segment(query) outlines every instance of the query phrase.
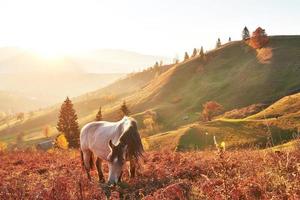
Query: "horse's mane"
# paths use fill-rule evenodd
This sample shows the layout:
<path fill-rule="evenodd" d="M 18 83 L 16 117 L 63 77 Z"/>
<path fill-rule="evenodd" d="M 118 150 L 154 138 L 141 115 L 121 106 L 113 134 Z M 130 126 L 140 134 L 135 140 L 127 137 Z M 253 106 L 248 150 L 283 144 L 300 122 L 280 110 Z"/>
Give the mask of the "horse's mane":
<path fill-rule="evenodd" d="M 138 130 L 137 126 L 137 122 L 132 118 L 129 118 L 130 122 L 130 125 L 128 129 L 124 131 L 124 132 L 119 139 L 119 142 L 123 145 L 128 145 L 128 155 L 130 159 L 134 158 L 134 159 L 138 160 L 142 155 L 144 151 L 140 136 Z"/>

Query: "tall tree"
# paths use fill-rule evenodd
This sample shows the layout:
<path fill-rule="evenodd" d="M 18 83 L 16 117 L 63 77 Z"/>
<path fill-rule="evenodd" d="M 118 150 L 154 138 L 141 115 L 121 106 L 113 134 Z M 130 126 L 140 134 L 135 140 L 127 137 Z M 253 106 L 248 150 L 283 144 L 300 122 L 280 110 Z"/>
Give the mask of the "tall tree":
<path fill-rule="evenodd" d="M 216 43 L 216 48 L 219 48 L 221 45 L 221 41 L 219 37 Z"/>
<path fill-rule="evenodd" d="M 101 106 L 100 106 L 95 119 L 97 121 L 102 121 L 103 119 L 102 114 L 102 110 Z"/>
<path fill-rule="evenodd" d="M 187 52 L 185 52 L 184 59 L 184 60 L 188 60 L 189 58 L 189 56 Z"/>
<path fill-rule="evenodd" d="M 80 134 L 78 122 L 77 123 L 78 118 L 76 112 L 70 99 L 69 100 L 68 96 L 61 106 L 58 122 L 56 127 L 59 132 L 64 134 L 68 142 L 70 147 L 78 147 L 79 145 L 79 138 Z"/>
<path fill-rule="evenodd" d="M 245 26 L 242 32 L 242 39 L 245 40 L 250 38 L 250 33 L 247 27 Z"/>
<path fill-rule="evenodd" d="M 257 49 L 259 49 L 265 46 L 266 46 L 269 41 L 269 37 L 267 35 L 265 31 L 265 29 L 263 29 L 260 27 L 259 27 L 252 33 L 252 37 L 250 39 L 249 45 L 254 48 Z"/>
<path fill-rule="evenodd" d="M 195 48 L 194 47 L 193 52 L 191 57 L 195 57 L 197 54 L 197 49 Z"/>
<path fill-rule="evenodd" d="M 129 116 L 130 112 L 126 104 L 126 101 L 123 101 L 123 104 L 122 104 L 120 109 L 124 117 L 125 116 Z"/>
<path fill-rule="evenodd" d="M 204 56 L 204 51 L 203 46 L 201 46 L 199 56 L 200 54 L 200 58 L 203 58 Z"/>

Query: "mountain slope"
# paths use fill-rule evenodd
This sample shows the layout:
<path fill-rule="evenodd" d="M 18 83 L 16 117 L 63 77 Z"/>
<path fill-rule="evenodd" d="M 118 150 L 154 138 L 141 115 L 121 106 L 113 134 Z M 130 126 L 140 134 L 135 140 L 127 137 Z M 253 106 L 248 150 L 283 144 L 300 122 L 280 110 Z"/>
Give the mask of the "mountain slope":
<path fill-rule="evenodd" d="M 38 102 L 34 99 L 29 98 L 20 94 L 15 93 L 11 92 L 4 91 L 0 91 L 0 112 L 13 113 L 15 113 L 22 110 L 28 110 L 26 111 L 33 109 L 38 107 L 36 106 L 41 106 L 41 102 Z"/>
<path fill-rule="evenodd" d="M 213 136 L 216 136 L 218 142 L 225 141 L 227 148 L 244 147 L 251 147 L 255 146 L 261 148 L 276 146 L 274 149 L 289 149 L 297 145 L 297 141 L 293 140 L 299 138 L 300 124 L 300 93 L 297 94 L 286 96 L 272 104 L 269 107 L 258 113 L 243 119 L 227 119 L 222 116 L 210 122 L 193 123 L 180 127 L 173 131 L 169 131 L 154 135 L 143 139 L 145 146 L 148 150 L 160 149 L 183 150 L 214 148 Z M 271 140 L 266 139 L 271 135 Z"/>
<path fill-rule="evenodd" d="M 140 112 L 146 109 L 155 109 L 160 117 L 162 123 L 168 128 L 173 128 L 179 125 L 195 121 L 198 117 L 197 112 L 201 111 L 202 107 L 201 105 L 207 101 L 214 100 L 222 104 L 226 110 L 230 110 L 234 108 L 238 108 L 257 103 L 265 103 L 269 104 L 286 95 L 297 92 L 300 88 L 300 37 L 282 37 L 271 37 L 268 48 L 272 49 L 272 57 L 268 63 L 262 63 L 257 57 L 257 52 L 242 42 L 232 42 L 207 54 L 207 61 L 203 61 L 199 57 L 193 58 L 177 65 L 159 77 L 141 91 L 128 98 L 132 103 L 135 112 Z M 185 115 L 189 116 L 189 120 L 181 120 Z"/>
<path fill-rule="evenodd" d="M 169 66 L 159 74 L 154 71 L 144 77 L 144 74 L 137 74 L 118 81 L 109 86 L 102 89 L 79 97 L 74 99 L 76 109 L 78 113 L 81 125 L 87 122 L 94 120 L 95 114 L 99 106 L 103 105 L 103 112 L 105 120 L 117 120 L 119 117 L 119 106 L 125 99 L 133 115 L 139 122 L 141 131 L 144 127 L 143 121 L 147 115 L 147 110 L 152 110 L 156 115 L 156 122 L 159 129 L 151 134 L 174 130 L 181 126 L 191 124 L 199 121 L 199 113 L 202 109 L 201 105 L 207 101 L 213 100 L 222 104 L 226 110 L 230 110 L 247 106 L 253 104 L 261 103 L 270 104 L 282 97 L 297 92 L 300 88 L 300 36 L 277 36 L 270 38 L 270 42 L 267 48 L 257 51 L 253 49 L 241 41 L 231 42 L 206 54 L 206 58 L 202 59 L 198 56 L 173 66 Z M 40 116 L 9 129 L 4 128 L 0 133 L 5 132 L 7 133 L 11 131 L 16 132 L 20 130 L 37 131 L 41 130 L 42 124 L 48 123 L 54 126 L 56 121 L 57 106 L 52 113 L 46 112 Z M 227 125 L 223 123 L 218 124 L 220 130 Z M 245 131 L 241 131 L 246 134 L 248 129 L 246 124 Z M 264 138 L 268 136 L 262 132 Z M 259 130 L 260 124 L 258 128 L 253 130 Z M 237 131 L 240 129 L 231 129 Z M 145 136 L 150 134 L 143 134 Z"/>
<path fill-rule="evenodd" d="M 3 98 L 0 102 L 0 111 L 7 111 L 11 110 L 14 112 L 26 112 L 32 110 L 38 109 L 42 107 L 46 107 L 62 101 L 67 96 L 77 96 L 84 93 L 88 91 L 92 91 L 100 87 L 103 87 L 117 80 L 124 75 L 122 74 L 98 74 L 76 73 L 18 73 L 14 74 L 0 74 L 0 90 L 7 91 L 18 94 L 32 100 L 31 106 L 26 106 L 22 105 L 19 101 L 10 102 L 6 99 Z M 10 105 L 6 107 L 9 103 Z"/>

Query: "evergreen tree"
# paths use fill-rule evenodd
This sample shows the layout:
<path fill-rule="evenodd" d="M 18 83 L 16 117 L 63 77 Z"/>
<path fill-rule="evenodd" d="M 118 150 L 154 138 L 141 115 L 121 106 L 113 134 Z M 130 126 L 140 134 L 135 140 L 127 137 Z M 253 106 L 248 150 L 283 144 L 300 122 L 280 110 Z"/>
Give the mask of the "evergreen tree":
<path fill-rule="evenodd" d="M 231 42 L 231 37 L 229 37 L 228 42 Z"/>
<path fill-rule="evenodd" d="M 221 41 L 219 37 L 216 44 L 216 48 L 219 48 L 221 45 Z"/>
<path fill-rule="evenodd" d="M 126 101 L 123 101 L 123 104 L 122 104 L 120 109 L 124 117 L 125 116 L 129 116 L 130 112 L 126 104 Z"/>
<path fill-rule="evenodd" d="M 250 34 L 248 28 L 245 26 L 242 32 L 242 39 L 245 40 L 249 38 L 250 38 Z"/>
<path fill-rule="evenodd" d="M 204 51 L 203 46 L 201 46 L 200 53 L 199 54 L 202 59 L 204 56 Z"/>
<path fill-rule="evenodd" d="M 95 120 L 98 121 L 102 121 L 103 119 L 102 114 L 102 110 L 101 105 L 97 113 Z"/>
<path fill-rule="evenodd" d="M 67 97 L 65 101 L 63 103 L 60 110 L 58 122 L 56 127 L 59 132 L 64 134 L 66 138 L 69 143 L 70 147 L 78 147 L 79 145 L 79 138 L 80 134 L 79 127 L 77 120 L 77 115 L 73 107 L 73 105 L 70 99 Z"/>
<path fill-rule="evenodd" d="M 189 56 L 187 52 L 185 52 L 184 59 L 184 60 L 188 60 L 189 58 Z"/>
<path fill-rule="evenodd" d="M 197 49 L 195 47 L 193 50 L 193 53 L 191 57 L 195 57 L 197 54 Z"/>

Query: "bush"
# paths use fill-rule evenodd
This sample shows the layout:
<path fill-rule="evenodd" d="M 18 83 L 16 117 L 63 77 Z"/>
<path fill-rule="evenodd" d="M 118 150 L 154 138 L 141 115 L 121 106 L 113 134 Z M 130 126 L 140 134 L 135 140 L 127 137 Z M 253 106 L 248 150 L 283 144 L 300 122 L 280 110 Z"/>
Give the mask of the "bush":
<path fill-rule="evenodd" d="M 68 149 L 68 146 L 69 144 L 64 134 L 60 134 L 56 139 L 55 144 L 56 147 L 63 149 Z"/>
<path fill-rule="evenodd" d="M 222 110 L 223 110 L 223 106 L 220 104 L 214 101 L 210 101 L 203 104 L 203 106 L 202 117 L 204 121 L 211 121 L 212 117 L 217 115 L 218 113 L 219 115 Z"/>
<path fill-rule="evenodd" d="M 0 152 L 5 151 L 7 148 L 7 144 L 5 142 L 1 142 L 0 140 Z"/>

